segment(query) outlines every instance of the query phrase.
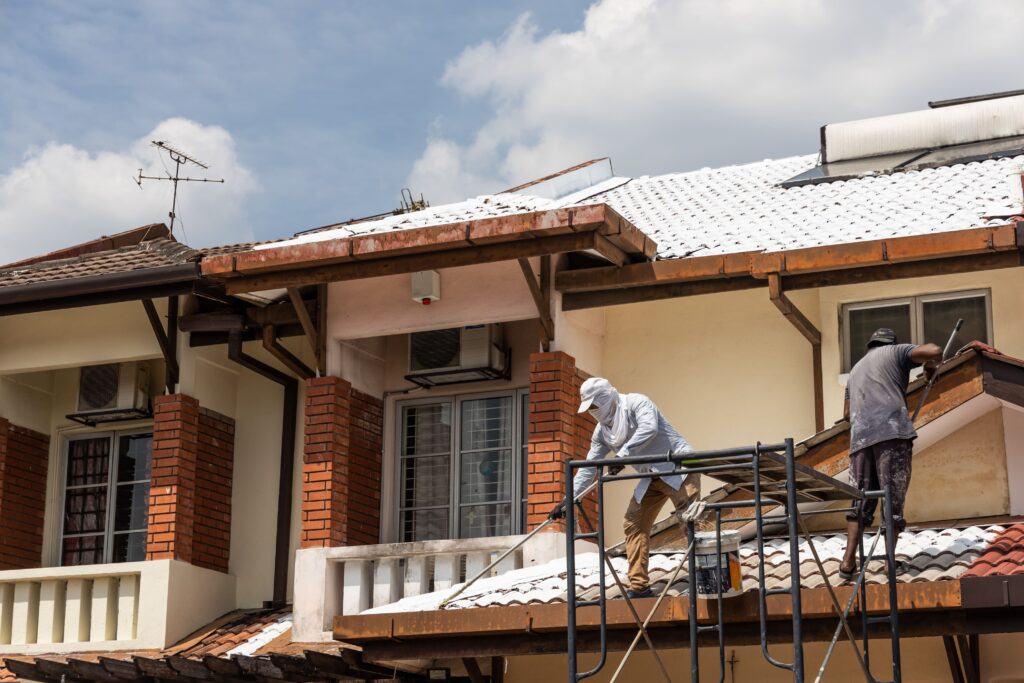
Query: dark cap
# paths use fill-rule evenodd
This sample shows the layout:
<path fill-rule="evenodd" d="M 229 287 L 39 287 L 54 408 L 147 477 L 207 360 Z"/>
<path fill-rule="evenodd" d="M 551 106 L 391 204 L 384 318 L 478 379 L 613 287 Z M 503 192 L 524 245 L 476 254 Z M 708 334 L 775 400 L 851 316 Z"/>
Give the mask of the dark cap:
<path fill-rule="evenodd" d="M 866 347 L 870 349 L 875 346 L 896 344 L 897 340 L 896 332 L 890 328 L 878 328 L 871 336 L 867 342 Z"/>

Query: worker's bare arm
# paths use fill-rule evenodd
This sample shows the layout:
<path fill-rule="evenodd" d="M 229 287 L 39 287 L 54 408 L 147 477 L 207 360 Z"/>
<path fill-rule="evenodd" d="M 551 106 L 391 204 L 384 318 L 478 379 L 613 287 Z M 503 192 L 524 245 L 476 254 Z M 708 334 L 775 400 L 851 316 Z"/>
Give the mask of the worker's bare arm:
<path fill-rule="evenodd" d="M 926 365 L 926 367 L 934 367 L 941 361 L 943 352 L 941 348 L 935 344 L 927 343 L 915 347 L 911 352 L 911 358 L 914 363 Z"/>

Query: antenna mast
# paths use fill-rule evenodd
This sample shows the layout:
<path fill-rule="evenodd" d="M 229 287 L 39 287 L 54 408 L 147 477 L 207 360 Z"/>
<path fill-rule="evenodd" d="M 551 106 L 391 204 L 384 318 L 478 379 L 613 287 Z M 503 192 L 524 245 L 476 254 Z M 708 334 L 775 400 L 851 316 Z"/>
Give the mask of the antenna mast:
<path fill-rule="evenodd" d="M 151 141 L 154 146 L 168 153 L 170 159 L 176 164 L 174 175 L 158 176 L 144 176 L 140 167 L 137 177 L 132 179 L 141 187 L 143 179 L 158 180 L 167 180 L 173 183 L 172 207 L 169 213 L 170 223 L 169 230 L 172 235 L 176 216 L 176 207 L 178 183 L 183 182 L 225 183 L 224 179 L 180 177 L 180 169 L 183 164 L 192 163 L 207 171 L 209 166 L 162 141 Z"/>

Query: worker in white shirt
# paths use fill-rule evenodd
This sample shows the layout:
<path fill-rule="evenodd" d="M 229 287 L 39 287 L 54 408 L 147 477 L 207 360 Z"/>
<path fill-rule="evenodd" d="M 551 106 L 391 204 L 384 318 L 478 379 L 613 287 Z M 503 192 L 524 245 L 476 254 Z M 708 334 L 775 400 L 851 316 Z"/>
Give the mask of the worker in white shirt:
<path fill-rule="evenodd" d="M 579 413 L 589 412 L 597 422 L 592 437 L 588 460 L 603 458 L 612 452 L 621 457 L 647 455 L 681 454 L 691 452 L 689 444 L 671 425 L 647 396 L 636 393 L 620 394 L 605 378 L 589 378 L 581 385 Z M 700 488 L 699 474 L 667 474 L 654 478 L 639 479 L 624 518 L 624 528 L 628 562 L 629 589 L 626 595 L 631 598 L 652 596 L 648 574 L 650 535 L 658 514 L 666 501 L 671 501 L 678 515 L 698 516 L 699 506 L 689 507 L 698 500 Z M 584 467 L 579 470 L 573 481 L 574 498 L 591 485 L 597 475 L 597 468 Z M 672 472 L 677 468 L 673 462 L 634 466 L 638 472 Z M 561 518 L 565 513 L 563 500 L 549 513 L 552 519 Z M 619 467 L 611 470 L 613 474 L 623 468 Z"/>

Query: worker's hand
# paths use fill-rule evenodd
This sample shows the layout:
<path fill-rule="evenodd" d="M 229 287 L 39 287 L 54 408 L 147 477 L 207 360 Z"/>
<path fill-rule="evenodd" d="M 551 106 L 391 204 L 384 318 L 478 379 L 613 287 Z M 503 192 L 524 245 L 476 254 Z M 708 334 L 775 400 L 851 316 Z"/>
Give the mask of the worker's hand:
<path fill-rule="evenodd" d="M 922 367 L 927 380 L 931 381 L 935 377 L 938 372 L 938 365 L 926 364 Z"/>
<path fill-rule="evenodd" d="M 1003 355 L 997 349 L 979 340 L 975 340 L 970 342 L 960 349 L 957 353 L 959 356 L 959 354 L 969 350 L 976 350 L 990 354 Z"/>
<path fill-rule="evenodd" d="M 557 503 L 551 511 L 548 516 L 550 520 L 557 520 L 561 519 L 565 517 L 565 505 L 564 500 Z"/>
<path fill-rule="evenodd" d="M 625 466 L 622 465 L 616 465 L 608 468 L 609 474 L 614 475 L 621 473 Z"/>
<path fill-rule="evenodd" d="M 697 500 L 692 503 L 684 510 L 678 514 L 680 521 L 684 523 L 700 521 L 705 516 L 706 502 L 702 500 Z"/>

